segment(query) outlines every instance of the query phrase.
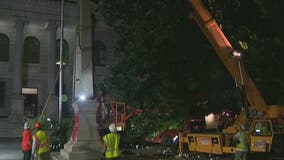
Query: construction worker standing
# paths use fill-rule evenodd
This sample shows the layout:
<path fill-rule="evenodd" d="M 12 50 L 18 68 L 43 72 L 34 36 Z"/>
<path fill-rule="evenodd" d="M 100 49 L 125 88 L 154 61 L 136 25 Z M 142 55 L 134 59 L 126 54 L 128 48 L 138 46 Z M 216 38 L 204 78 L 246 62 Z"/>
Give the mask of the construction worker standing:
<path fill-rule="evenodd" d="M 33 154 L 35 154 L 38 160 L 50 160 L 50 137 L 47 131 L 43 130 L 40 123 L 38 122 L 36 122 L 35 125 L 36 133 L 33 138 L 34 140 L 34 145 Z"/>
<path fill-rule="evenodd" d="M 32 143 L 32 136 L 29 123 L 27 121 L 24 125 L 24 130 L 22 134 L 22 150 L 24 155 L 23 160 L 29 160 L 31 159 Z"/>
<path fill-rule="evenodd" d="M 103 136 L 103 141 L 105 145 L 105 158 L 108 159 L 118 159 L 119 157 L 119 147 L 120 139 L 120 135 L 116 133 L 116 127 L 114 123 L 111 123 L 109 127 L 109 131 L 111 132 Z"/>
<path fill-rule="evenodd" d="M 239 143 L 237 143 L 236 147 L 236 151 L 235 155 L 234 160 L 247 160 L 248 146 L 248 137 L 245 131 L 245 127 L 242 125 L 236 129 L 238 130 L 237 134 L 233 137 L 239 141 Z"/>

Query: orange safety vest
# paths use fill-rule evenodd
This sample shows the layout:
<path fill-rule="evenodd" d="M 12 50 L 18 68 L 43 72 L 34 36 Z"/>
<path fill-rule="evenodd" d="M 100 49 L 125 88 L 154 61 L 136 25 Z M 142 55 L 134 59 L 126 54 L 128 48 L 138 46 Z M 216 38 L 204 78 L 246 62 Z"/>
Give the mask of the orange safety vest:
<path fill-rule="evenodd" d="M 43 130 L 39 130 L 39 132 L 38 130 L 35 136 L 37 143 L 37 154 L 39 154 L 39 155 L 50 151 L 50 138 L 47 132 Z"/>

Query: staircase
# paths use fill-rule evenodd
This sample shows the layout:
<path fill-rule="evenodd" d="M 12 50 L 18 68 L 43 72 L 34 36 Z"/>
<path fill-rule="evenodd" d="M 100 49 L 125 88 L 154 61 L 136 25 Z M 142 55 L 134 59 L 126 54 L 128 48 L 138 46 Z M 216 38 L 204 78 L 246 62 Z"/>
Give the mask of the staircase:
<path fill-rule="evenodd" d="M 8 118 L 0 118 L 0 137 L 4 137 L 5 139 L 5 137 L 10 138 L 22 137 L 22 134 L 21 136 L 23 129 L 23 123 L 15 122 L 10 122 Z"/>

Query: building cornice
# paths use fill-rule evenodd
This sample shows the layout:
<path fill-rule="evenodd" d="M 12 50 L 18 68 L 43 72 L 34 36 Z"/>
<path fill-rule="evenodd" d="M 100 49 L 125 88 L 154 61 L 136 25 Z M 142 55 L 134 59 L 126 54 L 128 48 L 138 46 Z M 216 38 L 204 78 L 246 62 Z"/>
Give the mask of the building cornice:
<path fill-rule="evenodd" d="M 8 17 L 15 16 L 26 16 L 29 22 L 34 23 L 44 23 L 50 19 L 56 20 L 60 20 L 61 8 L 60 4 L 61 6 L 60 0 L 12 0 L 14 1 L 8 0 L 1 0 L 0 3 L 0 21 L 4 21 L 8 22 L 12 20 Z M 64 16 L 66 25 L 71 24 L 76 24 L 78 20 L 79 11 L 79 7 L 76 3 L 72 3 L 68 1 L 64 3 Z"/>

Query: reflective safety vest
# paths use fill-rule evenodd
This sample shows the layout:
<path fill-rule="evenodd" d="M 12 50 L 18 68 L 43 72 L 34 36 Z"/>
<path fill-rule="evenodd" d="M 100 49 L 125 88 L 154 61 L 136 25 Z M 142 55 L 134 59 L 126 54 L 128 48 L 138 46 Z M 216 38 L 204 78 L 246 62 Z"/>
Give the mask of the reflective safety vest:
<path fill-rule="evenodd" d="M 47 132 L 43 130 L 38 130 L 40 131 L 37 131 L 35 136 L 37 143 L 37 154 L 39 154 L 39 155 L 50 151 L 50 138 Z"/>
<path fill-rule="evenodd" d="M 262 135 L 266 136 L 267 135 L 268 135 L 267 127 L 265 126 L 264 125 L 261 129 L 262 131 Z"/>
<path fill-rule="evenodd" d="M 108 134 L 104 136 L 103 135 L 103 140 L 106 146 L 106 150 L 105 155 L 106 158 L 112 158 L 119 157 L 119 149 L 120 135 L 115 133 L 110 133 Z"/>
<path fill-rule="evenodd" d="M 247 134 L 243 131 L 239 132 L 238 135 L 239 142 L 236 146 L 236 150 L 239 151 L 248 151 L 248 138 Z"/>

